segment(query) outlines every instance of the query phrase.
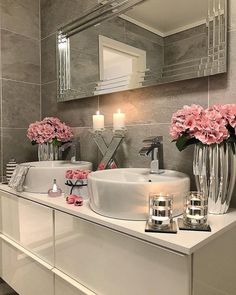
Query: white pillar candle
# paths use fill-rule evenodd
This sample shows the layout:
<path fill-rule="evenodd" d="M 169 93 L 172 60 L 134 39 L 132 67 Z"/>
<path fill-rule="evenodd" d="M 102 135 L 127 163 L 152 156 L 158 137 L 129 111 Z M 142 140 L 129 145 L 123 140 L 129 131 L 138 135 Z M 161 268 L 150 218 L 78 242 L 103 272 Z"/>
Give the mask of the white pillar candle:
<path fill-rule="evenodd" d="M 114 132 L 116 130 L 121 130 L 125 128 L 125 115 L 123 112 L 122 114 L 119 108 L 118 112 L 113 114 L 113 128 Z"/>
<path fill-rule="evenodd" d="M 99 111 L 97 111 L 95 116 L 94 114 L 93 117 L 93 130 L 96 131 L 100 131 L 104 129 L 104 115 L 101 115 Z"/>

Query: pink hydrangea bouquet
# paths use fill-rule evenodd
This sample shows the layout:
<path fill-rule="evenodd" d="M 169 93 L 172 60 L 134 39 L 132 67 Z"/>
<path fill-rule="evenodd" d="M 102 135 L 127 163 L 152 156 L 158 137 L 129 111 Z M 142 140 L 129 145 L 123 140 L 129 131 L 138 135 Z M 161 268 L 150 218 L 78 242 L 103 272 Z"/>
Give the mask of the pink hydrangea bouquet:
<path fill-rule="evenodd" d="M 60 145 L 71 140 L 73 136 L 73 134 L 71 128 L 57 118 L 53 117 L 46 117 L 41 121 L 37 121 L 34 123 L 30 124 L 27 132 L 27 136 L 30 140 L 33 145 L 35 144 L 52 143 L 56 145 Z"/>
<path fill-rule="evenodd" d="M 227 104 L 225 105 L 214 105 L 206 109 L 205 109 L 199 105 L 184 106 L 184 107 L 173 114 L 171 123 L 170 134 L 176 144 L 177 148 L 181 151 L 191 144 L 203 144 L 205 145 L 220 144 L 225 142 L 232 143 L 232 148 L 236 142 L 236 104 Z"/>

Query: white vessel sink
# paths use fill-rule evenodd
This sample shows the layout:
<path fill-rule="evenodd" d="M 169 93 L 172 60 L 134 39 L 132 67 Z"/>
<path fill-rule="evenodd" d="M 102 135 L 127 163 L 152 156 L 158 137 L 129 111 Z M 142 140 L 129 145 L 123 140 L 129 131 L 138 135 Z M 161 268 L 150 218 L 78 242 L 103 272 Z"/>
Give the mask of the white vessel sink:
<path fill-rule="evenodd" d="M 127 168 L 125 169 L 120 169 L 97 171 L 90 174 L 88 182 L 89 192 L 90 206 L 92 210 L 101 215 L 113 218 L 129 220 L 146 220 L 148 215 L 148 207 L 149 193 L 161 193 L 172 194 L 174 195 L 173 208 L 173 215 L 176 216 L 182 214 L 183 210 L 183 198 L 190 189 L 190 179 L 186 174 L 169 170 L 162 170 L 163 174 L 150 174 L 150 169 L 134 168 Z"/>
<path fill-rule="evenodd" d="M 92 163 L 83 161 L 78 161 L 74 163 L 67 161 L 41 161 L 37 162 L 33 162 L 23 163 L 20 165 L 24 165 L 31 166 L 26 176 L 24 185 L 24 189 L 26 192 L 39 193 L 47 193 L 50 187 L 51 188 L 53 183 L 53 179 L 56 179 L 58 185 L 62 190 L 64 192 L 66 188 L 65 181 L 65 172 L 70 169 L 92 170 Z"/>

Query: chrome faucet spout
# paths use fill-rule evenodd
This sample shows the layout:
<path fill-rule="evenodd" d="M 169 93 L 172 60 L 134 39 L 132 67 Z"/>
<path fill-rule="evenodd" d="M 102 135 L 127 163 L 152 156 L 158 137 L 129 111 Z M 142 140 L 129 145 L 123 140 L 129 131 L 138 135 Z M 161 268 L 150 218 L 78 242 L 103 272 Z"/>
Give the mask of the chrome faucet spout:
<path fill-rule="evenodd" d="M 144 145 L 142 149 L 139 152 L 139 154 L 143 156 L 147 156 L 151 157 L 150 173 L 153 174 L 158 174 L 160 173 L 159 166 L 159 158 L 160 148 L 162 145 L 163 138 L 161 136 L 158 136 L 154 137 L 150 137 L 143 140 Z"/>
<path fill-rule="evenodd" d="M 72 163 L 76 162 L 76 143 L 73 141 L 69 142 L 68 142 L 62 145 L 59 149 L 60 152 L 64 152 L 65 151 L 69 148 L 71 149 L 71 161 Z"/>

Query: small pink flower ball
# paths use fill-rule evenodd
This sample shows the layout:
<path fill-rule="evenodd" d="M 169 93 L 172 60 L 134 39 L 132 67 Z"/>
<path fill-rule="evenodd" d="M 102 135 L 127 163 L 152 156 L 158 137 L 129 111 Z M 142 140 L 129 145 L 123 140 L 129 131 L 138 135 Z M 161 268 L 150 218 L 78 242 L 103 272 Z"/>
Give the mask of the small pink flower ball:
<path fill-rule="evenodd" d="M 91 171 L 87 170 L 82 170 L 76 169 L 78 170 L 67 170 L 65 176 L 68 179 L 80 180 L 81 179 L 87 179 L 90 172 L 91 174 Z"/>
<path fill-rule="evenodd" d="M 78 196 L 73 194 L 68 196 L 67 195 L 66 200 L 67 204 L 74 204 L 77 197 Z"/>

